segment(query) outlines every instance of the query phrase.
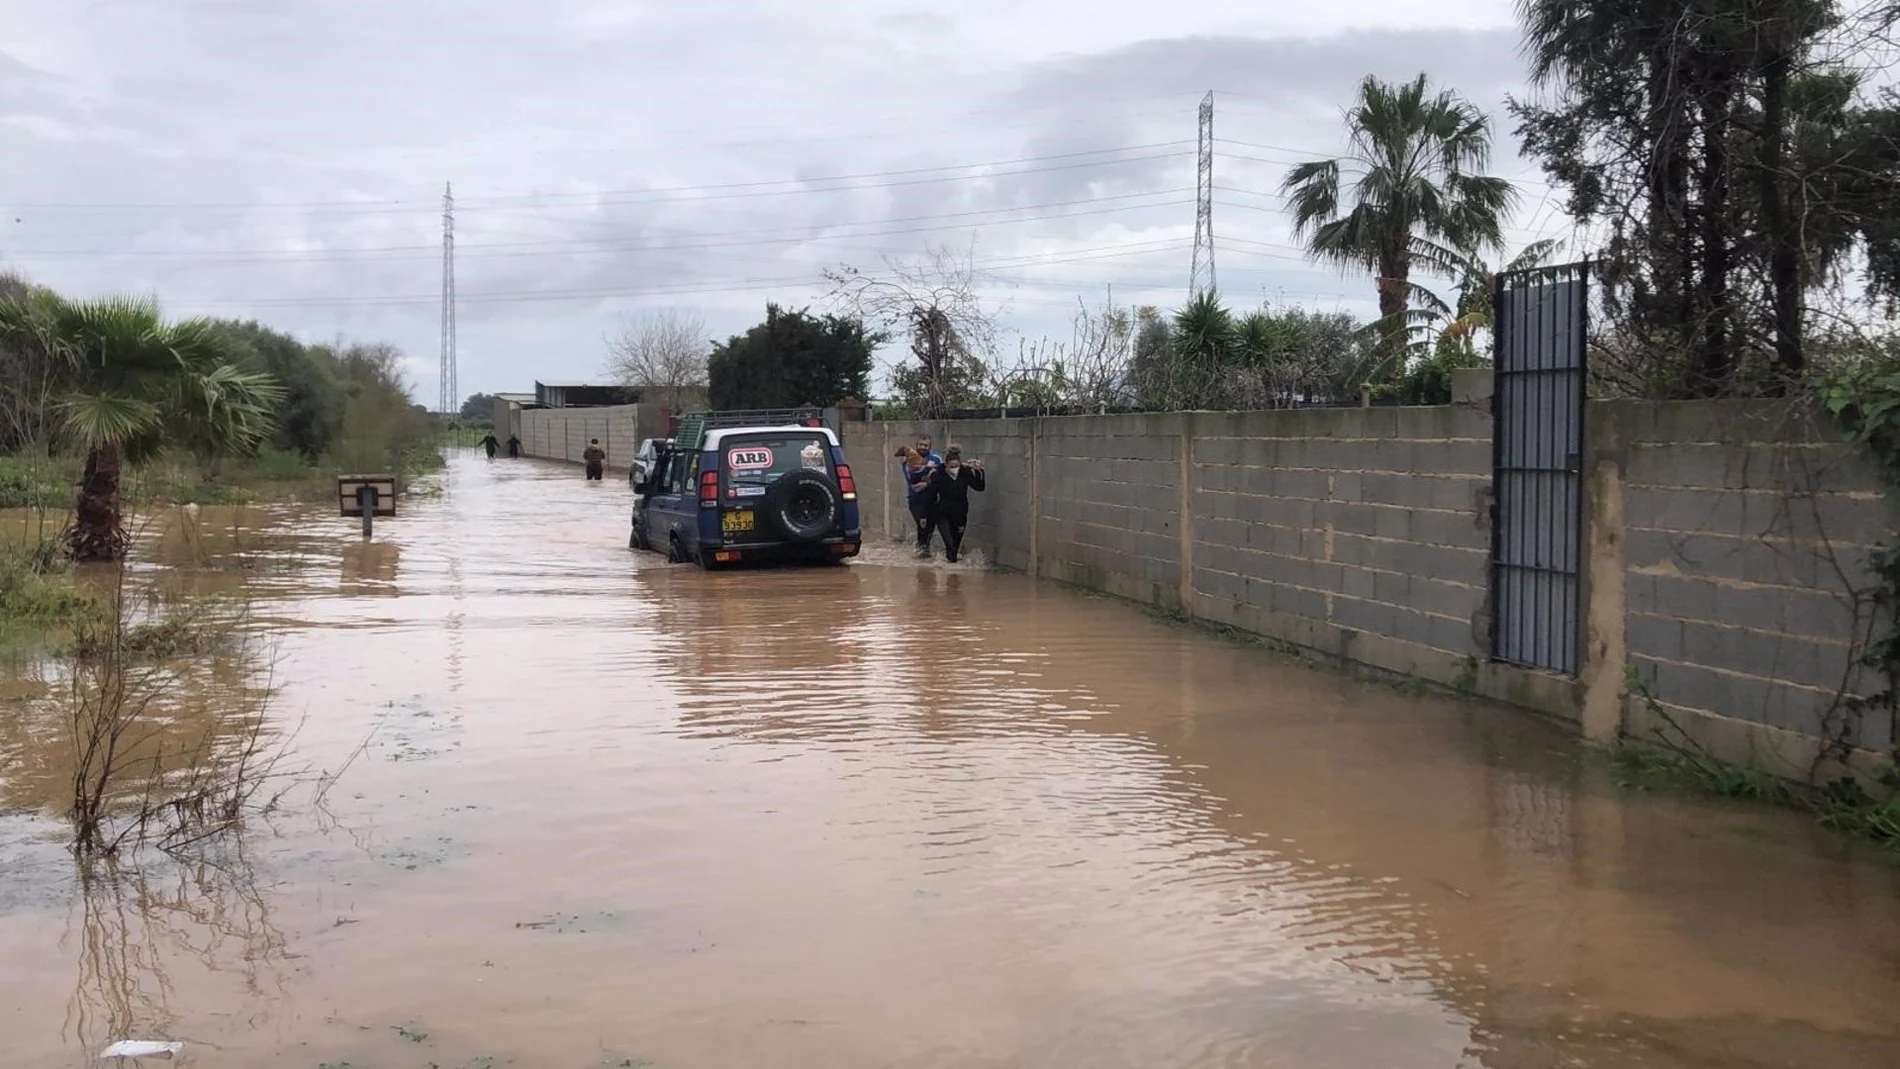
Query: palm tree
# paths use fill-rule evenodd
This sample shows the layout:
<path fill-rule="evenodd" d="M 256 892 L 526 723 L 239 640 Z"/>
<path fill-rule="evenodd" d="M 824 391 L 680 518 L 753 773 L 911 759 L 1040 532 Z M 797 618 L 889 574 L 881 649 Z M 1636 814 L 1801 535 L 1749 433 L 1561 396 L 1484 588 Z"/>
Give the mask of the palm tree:
<path fill-rule="evenodd" d="M 1412 81 L 1395 87 L 1369 75 L 1361 85 L 1358 101 L 1347 114 L 1350 152 L 1345 158 L 1304 163 L 1292 169 L 1281 186 L 1289 196 L 1297 234 L 1306 240 L 1313 258 L 1375 271 L 1382 323 L 1403 324 L 1409 303 L 1412 268 L 1417 262 L 1439 273 L 1457 275 L 1457 264 L 1443 254 L 1447 250 L 1488 251 L 1502 246 L 1501 220 L 1516 199 L 1509 182 L 1477 173 L 1487 165 L 1491 138 L 1488 117 L 1447 90 L 1428 96 L 1428 79 L 1422 74 Z M 1403 366 L 1404 330 L 1388 329 L 1381 340 L 1382 376 L 1390 377 Z M 1342 181 L 1350 182 L 1350 190 L 1342 200 Z"/>
<path fill-rule="evenodd" d="M 1448 302 L 1424 286 L 1410 286 L 1410 292 L 1419 299 L 1420 310 L 1407 312 L 1405 327 L 1414 338 L 1413 347 L 1428 352 L 1434 351 L 1439 340 L 1455 343 L 1476 354 L 1474 336 L 1493 327 L 1494 289 L 1498 276 L 1544 266 L 1563 242 L 1557 239 L 1543 239 L 1527 245 L 1501 267 L 1495 269 L 1486 264 L 1477 253 L 1435 250 L 1435 254 L 1456 265 L 1457 277 L 1455 302 Z"/>
<path fill-rule="evenodd" d="M 252 451 L 269 437 L 284 391 L 274 378 L 238 363 L 225 335 L 207 318 L 165 323 L 153 301 L 119 298 L 73 301 L 45 290 L 0 302 L 0 338 L 30 338 L 57 355 L 63 431 L 68 440 L 86 449 L 86 465 L 66 546 L 75 561 L 121 560 L 127 548 L 120 489 L 121 464 L 137 464 L 172 446 L 204 458 Z"/>

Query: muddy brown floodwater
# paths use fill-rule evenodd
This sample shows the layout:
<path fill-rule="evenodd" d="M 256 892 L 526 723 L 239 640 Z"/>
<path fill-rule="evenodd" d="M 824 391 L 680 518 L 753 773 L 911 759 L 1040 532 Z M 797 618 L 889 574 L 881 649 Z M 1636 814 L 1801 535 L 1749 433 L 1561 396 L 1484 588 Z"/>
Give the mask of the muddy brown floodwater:
<path fill-rule="evenodd" d="M 1137 609 L 1011 576 L 889 558 L 822 570 L 707 575 L 626 551 L 626 486 L 582 481 L 578 468 L 462 455 L 449 466 L 439 496 L 411 500 L 364 545 L 346 520 L 315 510 L 249 508 L 155 531 L 139 550 L 159 578 L 192 589 L 247 592 L 275 640 L 276 717 L 305 761 L 334 770 L 369 739 L 321 810 L 291 807 L 189 864 L 146 860 L 80 883 L 46 799 L 57 797 L 53 733 L 26 713 L 31 667 L 0 688 L 0 892 L 0 1065 L 77 1066 L 117 1037 L 181 1039 L 192 1067 L 1194 1067 L 1886 1067 L 1900 1066 L 1900 864 L 1785 812 L 1620 790 L 1560 729 L 1518 714 L 1363 684 L 1145 618 Z"/>

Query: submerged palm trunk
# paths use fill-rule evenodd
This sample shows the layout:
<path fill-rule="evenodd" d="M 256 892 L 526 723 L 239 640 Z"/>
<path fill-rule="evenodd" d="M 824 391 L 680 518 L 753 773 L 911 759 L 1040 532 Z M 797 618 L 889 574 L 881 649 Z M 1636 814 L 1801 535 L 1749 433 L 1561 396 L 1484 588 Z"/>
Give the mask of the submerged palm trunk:
<path fill-rule="evenodd" d="M 73 560 L 81 562 L 118 561 L 125 556 L 128 540 L 122 521 L 122 504 L 120 486 L 120 455 L 116 445 L 102 445 L 89 452 L 76 504 L 73 523 L 66 536 L 68 551 Z"/>

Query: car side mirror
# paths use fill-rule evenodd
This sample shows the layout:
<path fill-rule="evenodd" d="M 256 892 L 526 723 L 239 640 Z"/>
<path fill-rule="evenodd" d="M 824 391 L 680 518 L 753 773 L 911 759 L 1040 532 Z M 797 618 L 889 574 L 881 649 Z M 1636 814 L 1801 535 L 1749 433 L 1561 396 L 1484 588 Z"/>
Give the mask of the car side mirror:
<path fill-rule="evenodd" d="M 641 481 L 634 484 L 633 488 L 633 492 L 638 495 L 644 496 L 652 492 L 650 481 Z"/>

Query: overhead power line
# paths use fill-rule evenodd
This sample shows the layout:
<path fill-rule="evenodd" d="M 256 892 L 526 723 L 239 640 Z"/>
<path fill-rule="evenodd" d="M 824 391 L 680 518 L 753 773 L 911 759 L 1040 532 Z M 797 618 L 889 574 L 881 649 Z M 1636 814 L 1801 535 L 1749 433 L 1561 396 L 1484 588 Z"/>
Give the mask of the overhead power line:
<path fill-rule="evenodd" d="M 825 176 L 745 182 L 563 192 L 508 194 L 462 199 L 462 210 L 497 210 L 521 202 L 520 207 L 545 208 L 578 198 L 575 206 L 590 207 L 602 203 L 640 203 L 662 199 L 721 199 L 855 190 L 866 186 L 820 185 L 890 178 L 903 180 L 872 183 L 875 188 L 992 178 L 1175 158 L 1181 154 L 1154 150 L 1175 149 L 1194 143 L 1182 140 L 1001 160 Z M 337 201 L 222 203 L 192 202 L 0 202 L 7 209 L 80 210 L 164 210 L 254 211 L 329 209 L 378 213 L 420 211 L 422 201 Z M 1081 161 L 1004 171 L 984 170 L 1055 160 Z M 921 178 L 907 177 L 949 171 L 975 171 L 980 172 Z M 1079 160 L 1089 156 L 1106 156 L 1132 152 L 1144 154 L 1119 158 Z"/>
<path fill-rule="evenodd" d="M 1177 206 L 1180 199 L 1131 206 L 1122 202 L 1153 197 L 1178 197 L 1190 190 L 1181 188 L 1017 206 L 855 221 L 815 222 L 793 226 L 706 232 L 656 226 L 655 231 L 699 238 L 756 237 L 731 245 L 772 243 L 771 235 L 792 235 L 784 240 L 796 242 L 874 236 L 918 231 L 874 231 L 859 233 L 830 233 L 844 228 L 883 227 L 896 223 L 973 218 L 1046 209 L 1111 203 L 1117 206 L 1092 211 L 1060 212 L 980 221 L 982 225 L 1004 225 L 1093 215 L 1116 211 Z M 214 249 L 139 249 L 119 251 L 97 249 L 9 250 L 25 259 L 116 258 L 260 259 L 311 262 L 390 253 L 433 253 L 438 247 L 427 243 L 314 250 L 254 248 Z M 522 255 L 488 250 L 536 249 L 569 254 L 578 251 L 627 251 L 672 250 L 723 246 L 694 243 L 658 246 L 646 244 L 642 238 L 577 238 L 514 242 L 462 242 L 457 247 L 465 255 Z"/>
<path fill-rule="evenodd" d="M 794 276 L 695 283 L 685 287 L 667 287 L 527 290 L 460 293 L 457 307 L 473 304 L 531 302 L 542 300 L 583 300 L 638 296 L 679 295 L 822 284 L 813 272 Z M 268 297 L 236 300 L 182 301 L 197 307 L 217 306 L 270 307 L 312 306 L 394 306 L 436 303 L 441 298 L 436 293 L 331 297 Z M 1066 253 L 977 261 L 975 266 L 981 273 L 996 268 L 1047 266 L 1179 251 L 1187 247 L 1185 242 L 1176 238 L 1106 247 L 1106 251 L 1088 255 Z"/>

